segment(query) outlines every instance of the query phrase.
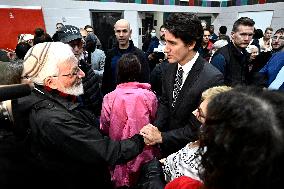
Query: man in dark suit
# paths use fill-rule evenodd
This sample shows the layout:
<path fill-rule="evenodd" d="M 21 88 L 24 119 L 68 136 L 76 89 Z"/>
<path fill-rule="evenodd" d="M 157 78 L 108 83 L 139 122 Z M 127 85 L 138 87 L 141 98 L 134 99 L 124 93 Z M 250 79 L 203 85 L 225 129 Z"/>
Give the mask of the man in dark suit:
<path fill-rule="evenodd" d="M 150 124 L 141 129 L 141 133 L 148 144 L 152 145 L 160 143 L 161 145 L 162 152 L 164 156 L 177 151 L 183 147 L 189 142 L 196 140 L 198 136 L 198 132 L 200 124 L 195 118 L 192 113 L 198 106 L 202 92 L 206 89 L 214 86 L 223 84 L 223 75 L 214 67 L 201 57 L 197 51 L 200 47 L 203 36 L 203 30 L 200 21 L 196 15 L 189 13 L 173 13 L 167 20 L 165 25 L 166 29 L 165 37 L 166 43 L 165 51 L 169 63 L 166 68 L 162 80 L 162 88 L 163 88 L 161 100 L 158 110 L 157 119 L 154 126 Z"/>

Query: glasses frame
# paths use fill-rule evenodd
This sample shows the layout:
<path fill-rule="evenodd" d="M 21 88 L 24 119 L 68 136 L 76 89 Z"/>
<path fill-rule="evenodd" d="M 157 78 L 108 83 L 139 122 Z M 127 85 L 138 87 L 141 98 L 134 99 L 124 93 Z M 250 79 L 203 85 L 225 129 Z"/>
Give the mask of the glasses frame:
<path fill-rule="evenodd" d="M 284 36 L 282 35 L 280 36 L 274 36 L 270 37 L 273 39 L 271 40 L 278 40 L 276 39 L 280 40 L 284 40 Z"/>
<path fill-rule="evenodd" d="M 70 78 L 74 76 L 78 76 L 78 74 L 81 73 L 79 72 L 83 70 L 78 66 L 74 67 L 70 73 L 66 74 L 65 74 L 54 76 L 51 77 L 57 77 L 62 76 L 69 77 Z"/>
<path fill-rule="evenodd" d="M 206 117 L 203 111 L 200 106 L 197 108 L 198 114 L 199 119 L 200 118 L 204 118 L 205 120 Z"/>

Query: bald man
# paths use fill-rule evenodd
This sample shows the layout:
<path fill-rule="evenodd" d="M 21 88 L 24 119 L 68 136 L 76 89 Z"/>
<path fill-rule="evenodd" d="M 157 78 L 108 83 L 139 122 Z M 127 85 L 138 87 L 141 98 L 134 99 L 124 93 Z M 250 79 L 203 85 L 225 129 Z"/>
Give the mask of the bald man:
<path fill-rule="evenodd" d="M 124 19 L 120 19 L 115 23 L 114 28 L 114 32 L 117 40 L 117 44 L 110 50 L 106 53 L 105 67 L 104 70 L 102 84 L 102 90 L 103 94 L 106 94 L 114 90 L 116 86 L 116 76 L 117 78 L 116 71 L 117 63 L 121 56 L 126 53 L 132 53 L 136 55 L 140 61 L 141 65 L 141 73 L 139 78 L 139 82 L 149 83 L 149 65 L 146 56 L 143 51 L 134 46 L 133 42 L 130 39 L 132 32 L 130 25 L 128 21 Z"/>

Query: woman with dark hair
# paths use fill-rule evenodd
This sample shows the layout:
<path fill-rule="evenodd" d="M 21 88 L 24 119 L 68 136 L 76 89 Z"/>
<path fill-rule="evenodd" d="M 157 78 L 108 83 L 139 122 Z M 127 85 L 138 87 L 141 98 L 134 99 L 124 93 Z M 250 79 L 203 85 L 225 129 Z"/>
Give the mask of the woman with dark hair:
<path fill-rule="evenodd" d="M 276 188 L 282 181 L 281 173 L 283 166 L 282 160 L 283 156 L 283 148 L 284 98 L 283 94 L 273 91 L 263 91 L 262 89 L 246 88 L 237 88 L 227 92 L 218 95 L 210 101 L 207 107 L 207 113 L 200 140 L 200 152 L 202 157 L 201 162 L 202 171 L 200 175 L 206 189 L 265 189 Z M 203 148 L 206 149 L 205 153 Z"/>
<path fill-rule="evenodd" d="M 34 45 L 39 44 L 37 43 L 49 42 L 53 42 L 53 41 L 52 37 L 41 28 L 36 28 L 34 32 L 35 33 L 34 40 Z"/>
<path fill-rule="evenodd" d="M 34 39 L 34 45 L 38 44 L 39 43 L 49 42 L 53 42 L 53 41 L 50 35 L 46 33 L 43 34 L 39 36 L 35 36 Z"/>
<path fill-rule="evenodd" d="M 21 42 L 19 43 L 18 43 L 15 49 L 16 57 L 21 60 L 24 60 L 24 58 L 29 49 L 32 47 L 29 43 L 25 42 Z"/>
<path fill-rule="evenodd" d="M 128 53 L 119 58 L 117 71 L 118 69 L 117 78 L 118 84 L 115 90 L 104 96 L 100 120 L 100 127 L 103 133 L 107 134 L 112 140 L 121 140 L 126 139 L 138 133 L 143 126 L 149 123 L 153 123 L 155 119 L 157 107 L 157 99 L 154 93 L 150 89 L 151 85 L 147 83 L 141 83 L 137 82 L 139 76 L 141 71 L 141 65 L 136 55 Z M 132 187 L 136 185 L 139 176 L 141 165 L 153 159 L 158 153 L 158 148 L 151 146 L 145 146 L 143 152 L 134 159 L 126 164 L 122 164 L 111 168 L 111 176 L 116 188 L 122 187 L 125 188 Z"/>

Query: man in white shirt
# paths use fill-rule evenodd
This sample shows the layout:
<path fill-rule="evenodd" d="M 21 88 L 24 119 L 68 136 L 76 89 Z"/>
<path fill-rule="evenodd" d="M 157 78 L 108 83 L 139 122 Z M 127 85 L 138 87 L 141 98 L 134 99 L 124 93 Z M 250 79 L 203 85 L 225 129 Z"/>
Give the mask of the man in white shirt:
<path fill-rule="evenodd" d="M 198 106 L 202 92 L 210 87 L 223 84 L 223 75 L 214 67 L 202 58 L 197 51 L 201 44 L 203 37 L 203 30 L 200 21 L 196 15 L 189 13 L 175 13 L 170 15 L 165 24 L 166 31 L 165 34 L 165 39 L 166 43 L 165 50 L 169 64 L 167 64 L 162 80 L 162 86 L 163 90 L 160 104 L 158 110 L 157 119 L 154 126 L 150 124 L 145 126 L 140 132 L 144 137 L 148 144 L 152 145 L 160 142 L 163 155 L 167 155 L 180 149 L 188 143 L 196 139 L 200 123 L 196 119 L 192 113 Z"/>

